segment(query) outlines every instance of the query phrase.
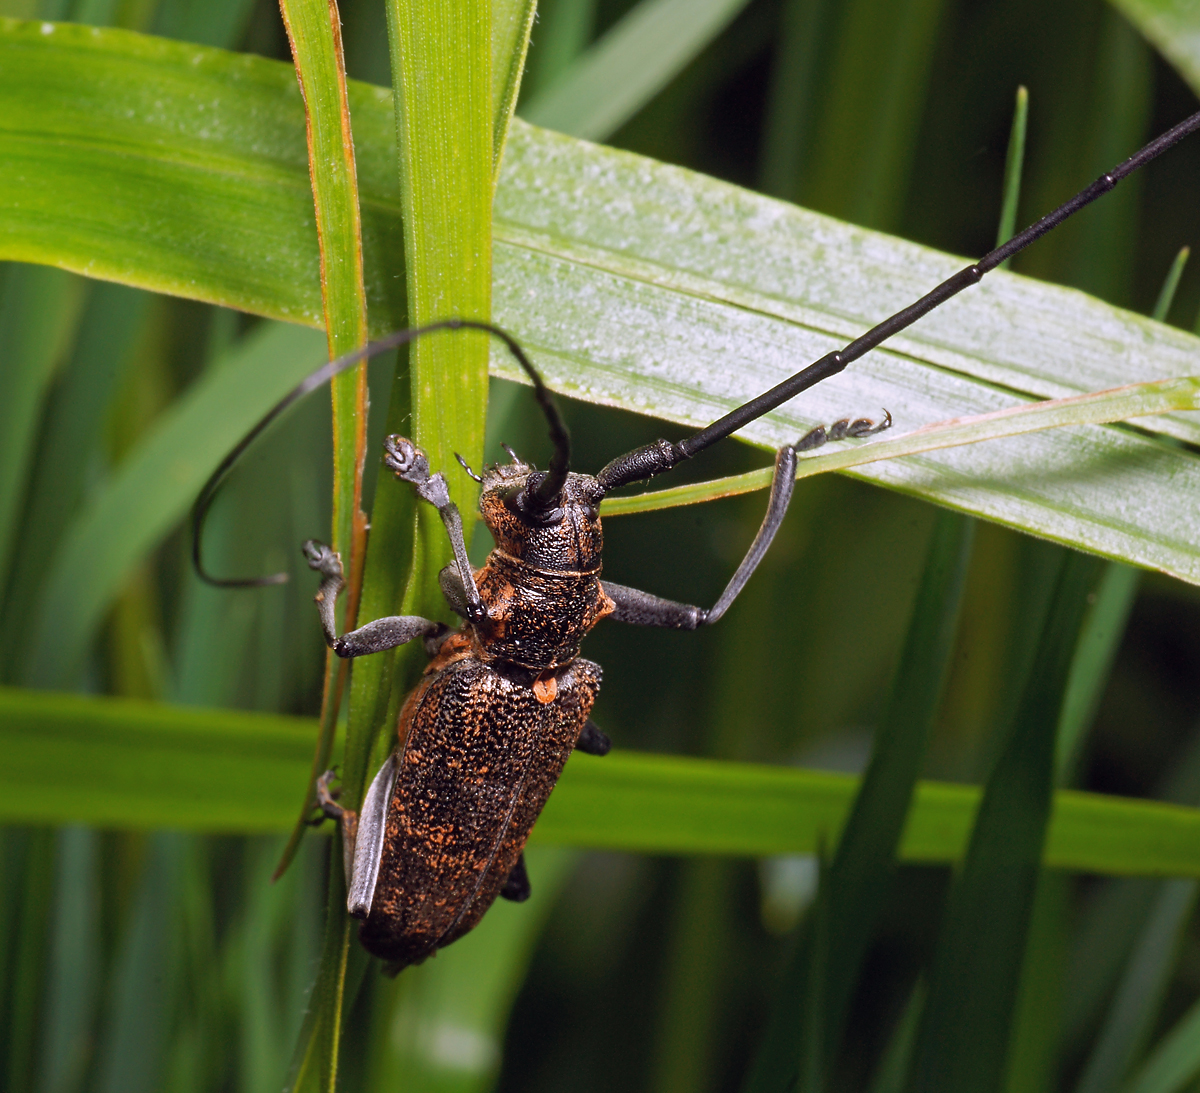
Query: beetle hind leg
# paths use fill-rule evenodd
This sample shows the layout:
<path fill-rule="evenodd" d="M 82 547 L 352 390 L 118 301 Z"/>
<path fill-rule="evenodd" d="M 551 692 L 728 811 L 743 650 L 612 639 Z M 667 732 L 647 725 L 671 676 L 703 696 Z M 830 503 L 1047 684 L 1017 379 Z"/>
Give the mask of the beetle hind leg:
<path fill-rule="evenodd" d="M 612 744 L 610 738 L 589 718 L 585 723 L 574 749 L 585 753 L 597 756 L 605 756 L 611 749 Z"/>
<path fill-rule="evenodd" d="M 500 897 L 509 901 L 520 903 L 525 901 L 531 896 L 531 886 L 525 863 L 523 851 L 515 863 L 499 893 Z"/>

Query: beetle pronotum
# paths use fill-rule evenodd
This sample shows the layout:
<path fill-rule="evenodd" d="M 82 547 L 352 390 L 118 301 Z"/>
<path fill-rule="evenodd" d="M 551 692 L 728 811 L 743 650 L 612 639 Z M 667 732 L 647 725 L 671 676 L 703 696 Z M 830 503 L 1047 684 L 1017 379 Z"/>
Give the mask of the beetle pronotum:
<path fill-rule="evenodd" d="M 412 615 L 378 619 L 338 636 L 333 609 L 344 579 L 339 555 L 312 539 L 303 545 L 308 562 L 322 577 L 317 603 L 326 640 L 339 657 L 351 658 L 391 649 L 420 637 L 431 659 L 423 679 L 402 705 L 395 749 L 373 780 L 358 813 L 340 807 L 329 790 L 328 773 L 317 786 L 324 813 L 340 820 L 344 841 L 350 914 L 362 920 L 359 937 L 394 970 L 419 961 L 472 929 L 498 895 L 520 901 L 530 893 L 521 855 L 526 839 L 573 748 L 604 755 L 610 742 L 588 718 L 600 681 L 600 668 L 579 656 L 581 640 L 603 617 L 638 625 L 690 630 L 718 621 L 745 585 L 777 533 L 793 492 L 798 453 L 831 440 L 868 436 L 891 426 L 890 415 L 818 427 L 777 453 L 766 515 L 753 543 L 712 609 L 667 600 L 602 579 L 600 500 L 614 489 L 664 473 L 846 366 L 970 285 L 1199 127 L 1199 112 L 1150 143 L 1057 209 L 844 347 L 822 358 L 681 442 L 659 441 L 616 457 L 594 476 L 570 471 L 570 437 L 546 386 L 514 337 L 489 323 L 452 319 L 396 333 L 331 363 L 315 373 L 268 414 L 218 467 L 202 492 L 194 513 L 194 561 L 203 577 L 199 547 L 204 515 L 216 489 L 240 452 L 290 403 L 366 357 L 438 331 L 479 330 L 501 339 L 529 377 L 548 423 L 555 452 L 548 470 L 540 471 L 520 459 L 483 469 L 480 512 L 497 545 L 477 572 L 468 561 L 459 514 L 441 474 L 432 472 L 423 453 L 404 437 L 387 437 L 383 463 L 438 510 L 456 556 L 439 577 L 446 601 L 463 622 L 458 629 Z M 211 583 L 247 586 L 265 581 L 216 581 Z"/>

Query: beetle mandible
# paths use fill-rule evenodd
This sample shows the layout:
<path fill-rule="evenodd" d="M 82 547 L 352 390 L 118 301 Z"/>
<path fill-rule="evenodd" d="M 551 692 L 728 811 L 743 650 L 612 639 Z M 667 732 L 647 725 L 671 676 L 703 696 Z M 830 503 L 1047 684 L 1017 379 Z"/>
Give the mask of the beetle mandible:
<path fill-rule="evenodd" d="M 750 548 L 713 607 L 704 609 L 603 580 L 600 501 L 611 490 L 664 473 L 851 363 L 970 285 L 1199 127 L 1200 111 L 1162 135 L 1049 214 L 838 351 L 827 355 L 678 444 L 661 440 L 616 457 L 594 476 L 571 471 L 569 434 L 548 389 L 514 337 L 490 323 L 455 318 L 394 334 L 324 366 L 275 407 L 220 464 L 200 495 L 193 517 L 193 556 L 197 569 L 209 582 L 225 586 L 264 583 L 214 580 L 200 566 L 199 544 L 204 515 L 217 487 L 240 452 L 290 403 L 362 359 L 436 331 L 475 329 L 500 338 L 529 377 L 548 423 L 555 454 L 542 472 L 517 457 L 472 476 L 481 484 L 480 512 L 496 542 L 483 567 L 475 572 L 467 559 L 461 516 L 440 473 L 432 473 L 424 453 L 402 436 L 387 437 L 383 463 L 441 515 L 456 559 L 439 574 L 447 604 L 463 621 L 458 629 L 414 615 L 379 618 L 345 635 L 336 634 L 335 604 L 345 580 L 339 555 L 313 539 L 303 545 L 308 564 L 322 576 L 316 599 L 326 641 L 338 656 L 351 659 L 421 639 L 431 659 L 420 683 L 406 698 L 399 716 L 396 747 L 371 783 L 358 812 L 341 808 L 330 789 L 331 771 L 318 780 L 318 804 L 342 826 L 350 914 L 361 920 L 360 939 L 393 972 L 423 960 L 474 927 L 498 895 L 520 902 L 530 891 L 522 856 L 526 839 L 573 749 L 603 756 L 610 742 L 589 717 L 600 683 L 600 666 L 579 657 L 582 639 L 604 617 L 636 625 L 692 630 L 720 619 L 752 575 L 782 523 L 793 492 L 798 453 L 832 440 L 865 437 L 890 427 L 892 418 L 844 420 L 814 430 L 778 451 L 765 518 Z"/>

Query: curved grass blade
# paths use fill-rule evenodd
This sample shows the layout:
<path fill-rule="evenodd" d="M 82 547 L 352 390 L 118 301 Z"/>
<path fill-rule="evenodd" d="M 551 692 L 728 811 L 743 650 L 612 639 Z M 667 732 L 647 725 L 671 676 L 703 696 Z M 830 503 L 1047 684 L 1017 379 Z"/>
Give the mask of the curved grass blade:
<path fill-rule="evenodd" d="M 279 0 L 305 109 L 309 164 L 319 248 L 324 323 L 330 360 L 361 347 L 368 340 L 366 298 L 363 274 L 362 227 L 338 6 L 321 0 Z M 333 445 L 332 546 L 346 561 L 347 586 L 342 609 L 345 630 L 354 628 L 361 591 L 366 540 L 366 517 L 361 505 L 368 405 L 366 361 L 331 380 Z M 326 657 L 320 731 L 317 739 L 310 787 L 306 790 L 295 829 L 276 870 L 277 878 L 293 857 L 314 799 L 315 779 L 328 767 L 334 732 L 349 667 L 328 651 Z"/>
<path fill-rule="evenodd" d="M 0 591 L 6 589 L 10 560 L 16 544 L 24 484 L 27 479 L 36 438 L 35 427 L 53 375 L 73 337 L 82 300 L 81 283 L 61 270 L 13 265 L 0 272 L 0 342 L 5 348 L 3 365 L 0 369 Z"/>
<path fill-rule="evenodd" d="M 1200 17 L 1193 6 L 1179 0 L 1112 0 L 1113 4 L 1175 68 L 1193 90 L 1200 95 Z"/>
<path fill-rule="evenodd" d="M 1195 1003 L 1172 1028 L 1133 1077 L 1123 1088 L 1126 1093 L 1178 1093 L 1188 1087 L 1200 1072 L 1200 1003 Z"/>
<path fill-rule="evenodd" d="M 336 3 L 329 0 L 279 0 L 305 105 L 310 173 L 321 259 L 322 298 L 329 357 L 335 359 L 364 345 L 368 339 L 360 209 L 339 16 Z M 345 558 L 348 578 L 343 610 L 343 628 L 354 628 L 362 586 L 367 522 L 361 505 L 368 404 L 366 361 L 331 381 L 333 413 L 333 549 Z M 305 1019 L 315 1026 L 302 1031 L 299 1041 L 300 1060 L 288 1088 L 332 1091 L 336 1085 L 350 925 L 337 901 L 343 894 L 337 882 L 339 863 L 333 854 L 322 965 Z M 275 876 L 285 869 L 304 831 L 304 823 L 315 794 L 315 779 L 329 763 L 348 665 L 327 650 L 321 721 L 313 763 L 297 822 Z M 359 799 L 352 786 L 346 796 L 352 808 Z"/>
<path fill-rule="evenodd" d="M 1176 966 L 1179 948 L 1195 906 L 1198 890 L 1195 880 L 1175 879 L 1162 883 L 1152 909 L 1132 951 L 1093 1050 L 1076 1087 L 1076 1093 L 1111 1093 L 1122 1088 L 1133 1065 L 1145 1049 Z"/>

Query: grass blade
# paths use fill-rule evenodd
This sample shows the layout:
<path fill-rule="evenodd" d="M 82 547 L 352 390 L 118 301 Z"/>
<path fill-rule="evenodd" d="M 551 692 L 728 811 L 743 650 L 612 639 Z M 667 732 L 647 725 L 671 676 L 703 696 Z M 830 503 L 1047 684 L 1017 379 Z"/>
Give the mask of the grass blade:
<path fill-rule="evenodd" d="M 1076 1088 L 1076 1093 L 1109 1093 L 1122 1088 L 1126 1076 L 1146 1045 L 1176 965 L 1178 950 L 1195 905 L 1198 890 L 1195 880 L 1173 880 L 1162 883 L 1152 910 L 1130 957 L 1095 1046 Z"/>
<path fill-rule="evenodd" d="M 1015 234 L 1025 153 L 1028 113 L 1028 90 L 1023 86 L 1018 86 L 1014 114 L 1005 163 L 1005 178 L 1001 214 L 997 234 L 997 247 L 1006 242 Z M 1009 259 L 1000 268 L 1008 268 Z"/>
<path fill-rule="evenodd" d="M 363 268 L 362 227 L 340 20 L 336 4 L 317 0 L 279 0 L 304 104 L 310 173 L 321 262 L 321 283 L 324 323 L 330 360 L 360 348 L 367 340 L 367 315 Z M 332 547 L 345 561 L 347 580 L 340 613 L 346 630 L 354 628 L 361 591 L 366 541 L 366 516 L 361 507 L 368 407 L 367 365 L 365 361 L 331 381 L 333 445 Z M 306 788 L 297 823 L 276 874 L 285 870 L 303 833 L 305 820 L 314 800 L 315 779 L 327 768 L 348 665 L 327 651 L 320 729 L 317 739 L 310 786 Z"/>
<path fill-rule="evenodd" d="M 362 228 L 339 14 L 336 4 L 319 0 L 279 0 L 305 105 L 310 173 L 321 259 L 322 299 L 329 360 L 359 348 L 367 342 L 367 313 L 363 269 Z M 368 404 L 366 361 L 331 382 L 333 413 L 333 461 L 332 546 L 346 562 L 347 586 L 341 612 L 344 628 L 354 628 L 362 588 L 367 522 L 361 505 Z M 298 1092 L 336 1089 L 350 933 L 339 854 L 329 855 L 329 879 L 323 953 L 297 1046 L 296 1060 L 286 1088 Z M 275 877 L 287 867 L 303 834 L 306 816 L 315 797 L 315 778 L 329 763 L 348 665 L 327 650 L 320 731 L 298 818 Z M 346 801 L 352 807 L 357 804 L 356 786 L 351 788 Z"/>
<path fill-rule="evenodd" d="M 1013 733 L 988 781 L 963 870 L 956 879 L 945 914 L 908 1088 L 926 1093 L 999 1090 L 1004 1082 L 1011 1020 L 1034 893 L 1050 816 L 1054 770 L 1055 728 L 1088 592 L 1098 578 L 1096 560 L 1074 556 L 1064 560 L 1028 682 L 1016 715 Z"/>
<path fill-rule="evenodd" d="M 576 60 L 552 84 L 541 90 L 520 112 L 531 123 L 591 140 L 603 140 L 630 118 L 656 94 L 740 12 L 747 0 L 641 0 L 621 21 Z"/>
<path fill-rule="evenodd" d="M 82 284 L 61 270 L 11 265 L 4 269 L 0 287 L 0 344 L 5 346 L 4 368 L 0 368 L 0 592 L 6 588 L 10 561 L 16 542 L 23 489 L 28 477 L 39 413 L 55 371 L 73 337 L 82 296 Z"/>
<path fill-rule="evenodd" d="M 745 1088 L 750 1091 L 786 1088 L 808 1073 L 823 1075 L 839 1044 L 845 1016 L 877 918 L 891 888 L 897 853 L 924 757 L 926 741 L 938 707 L 952 652 L 973 534 L 969 520 L 942 512 L 936 523 L 913 617 L 887 709 L 877 734 L 871 759 L 830 867 L 822 877 L 826 905 L 825 953 L 820 957 L 826 980 L 817 992 L 806 987 L 803 964 L 812 958 L 801 949 L 795 954 L 752 1075 Z M 805 1046 L 820 1014 L 821 1034 L 811 1041 L 818 1055 L 805 1063 Z"/>
<path fill-rule="evenodd" d="M 1195 1003 L 1183 1016 L 1157 1046 L 1125 1088 L 1126 1093 L 1175 1093 L 1186 1088 L 1200 1072 L 1200 1003 Z"/>
<path fill-rule="evenodd" d="M 314 720 L 0 688 L 0 763 L 10 774 L 9 790 L 0 800 L 0 821 L 30 823 L 80 823 L 137 830 L 167 827 L 208 832 L 275 833 L 288 831 L 294 818 L 294 787 L 307 776 Z M 574 757 L 535 830 L 535 843 L 668 854 L 718 854 L 756 857 L 817 851 L 822 837 L 828 846 L 843 826 L 860 781 L 856 777 L 819 771 L 625 752 L 598 759 Z M 1045 851 L 1048 866 L 1103 874 L 1200 877 L 1200 808 L 1063 790 L 1057 793 Z M 905 861 L 952 862 L 964 856 L 980 798 L 979 787 L 925 781 L 919 784 L 899 852 Z"/>

